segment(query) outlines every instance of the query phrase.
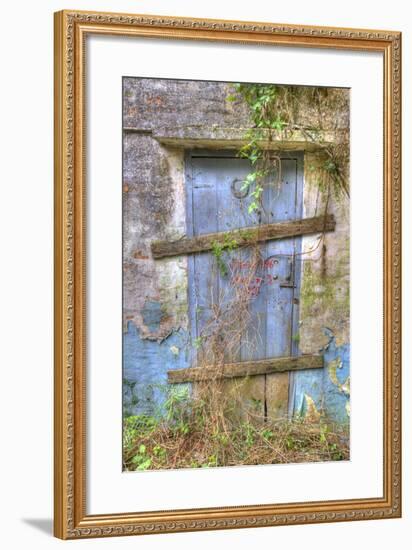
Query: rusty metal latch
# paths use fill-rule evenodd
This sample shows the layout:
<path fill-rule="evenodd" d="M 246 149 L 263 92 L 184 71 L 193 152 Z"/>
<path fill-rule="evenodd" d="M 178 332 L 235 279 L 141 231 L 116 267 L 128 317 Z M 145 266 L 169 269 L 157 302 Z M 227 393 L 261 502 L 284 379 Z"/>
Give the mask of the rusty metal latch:
<path fill-rule="evenodd" d="M 296 288 L 296 286 L 294 282 L 294 264 L 293 260 L 289 259 L 288 261 L 289 267 L 289 273 L 285 278 L 284 282 L 280 283 L 280 288 L 292 288 L 292 289 Z"/>

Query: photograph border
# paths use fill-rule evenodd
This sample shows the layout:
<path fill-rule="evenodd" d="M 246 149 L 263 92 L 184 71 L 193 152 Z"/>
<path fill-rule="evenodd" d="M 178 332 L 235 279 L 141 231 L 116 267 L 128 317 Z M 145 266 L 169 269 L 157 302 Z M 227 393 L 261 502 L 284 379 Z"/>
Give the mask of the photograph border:
<path fill-rule="evenodd" d="M 55 446 L 54 451 L 54 534 L 63 539 L 236 528 L 401 517 L 401 179 L 401 33 L 392 31 L 351 29 L 144 15 L 136 15 L 79 11 L 60 11 L 55 14 L 55 138 L 54 178 L 55 182 L 55 334 L 54 419 Z M 116 35 L 257 44 L 379 52 L 383 54 L 384 72 L 383 88 L 384 94 L 384 165 L 383 169 L 384 199 L 383 241 L 384 245 L 383 332 L 384 393 L 383 398 L 383 455 L 384 475 L 383 498 L 377 498 L 281 504 L 188 509 L 153 512 L 95 515 L 86 515 L 86 331 L 86 238 L 85 131 L 86 125 L 85 84 L 86 74 L 85 45 L 86 35 Z"/>

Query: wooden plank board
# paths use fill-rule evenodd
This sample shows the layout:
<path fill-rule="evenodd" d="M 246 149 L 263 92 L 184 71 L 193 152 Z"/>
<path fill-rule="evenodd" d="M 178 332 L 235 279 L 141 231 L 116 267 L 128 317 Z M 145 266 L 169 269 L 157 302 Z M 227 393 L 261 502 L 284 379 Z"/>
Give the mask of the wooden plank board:
<path fill-rule="evenodd" d="M 300 370 L 323 368 L 323 357 L 320 355 L 304 355 L 293 357 L 277 357 L 261 360 L 255 360 L 224 364 L 220 369 L 213 366 L 208 366 L 200 368 L 187 368 L 168 371 L 168 382 L 173 384 L 178 383 L 201 381 L 218 378 L 229 378 L 251 376 Z"/>
<path fill-rule="evenodd" d="M 156 241 L 151 244 L 151 250 L 154 259 L 158 259 L 199 252 L 206 252 L 212 250 L 216 244 L 225 245 L 229 244 L 239 246 L 246 246 L 251 243 L 262 242 L 296 236 L 316 233 L 326 231 L 334 231 L 335 227 L 335 217 L 331 214 L 326 216 L 320 216 L 297 220 L 261 225 L 257 227 L 247 227 L 242 229 L 206 234 L 191 238 L 185 238 L 175 241 Z"/>

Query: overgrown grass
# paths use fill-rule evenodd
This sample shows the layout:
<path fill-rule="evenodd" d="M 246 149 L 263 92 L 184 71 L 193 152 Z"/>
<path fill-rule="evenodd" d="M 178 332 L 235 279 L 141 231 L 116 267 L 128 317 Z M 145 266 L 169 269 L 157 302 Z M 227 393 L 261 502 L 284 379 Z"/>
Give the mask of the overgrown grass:
<path fill-rule="evenodd" d="M 292 421 L 263 419 L 251 411 L 240 415 L 227 407 L 224 418 L 211 415 L 207 399 L 189 396 L 187 388 L 171 392 L 165 404 L 164 415 L 158 418 L 143 415 L 126 417 L 124 422 L 123 453 L 123 463 L 125 471 L 185 468 L 202 468 L 222 466 L 274 464 L 347 460 L 349 456 L 349 440 L 347 428 L 343 426 L 333 426 L 322 421 L 316 424 L 303 419 L 296 419 Z"/>

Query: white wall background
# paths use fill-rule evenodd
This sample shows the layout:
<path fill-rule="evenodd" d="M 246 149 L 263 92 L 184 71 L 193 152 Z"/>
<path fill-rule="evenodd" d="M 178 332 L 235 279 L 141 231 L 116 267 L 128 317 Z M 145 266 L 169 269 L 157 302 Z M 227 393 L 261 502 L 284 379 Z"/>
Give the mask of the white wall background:
<path fill-rule="evenodd" d="M 297 0 L 292 4 L 259 0 L 251 2 L 209 0 L 205 3 L 186 0 L 145 0 L 136 2 L 107 0 L 72 1 L 44 0 L 36 3 L 26 1 L 2 6 L 0 114 L 1 144 L 0 179 L 0 263 L 0 307 L 1 317 L 0 360 L 2 379 L 0 386 L 1 428 L 0 478 L 1 522 L 0 545 L 8 550 L 18 548 L 44 549 L 55 548 L 62 544 L 73 544 L 90 548 L 154 548 L 183 549 L 234 546 L 238 548 L 299 547 L 336 550 L 365 544 L 378 550 L 396 545 L 401 549 L 409 547 L 408 533 L 412 531 L 411 462 L 411 435 L 412 401 L 407 398 L 412 380 L 410 373 L 411 338 L 405 337 L 404 345 L 404 517 L 398 520 L 226 531 L 82 541 L 63 543 L 51 537 L 52 495 L 52 170 L 53 149 L 52 102 L 53 85 L 52 12 L 63 8 L 266 21 L 399 30 L 403 31 L 404 73 L 403 77 L 404 115 L 404 335 L 411 332 L 411 294 L 408 283 L 411 276 L 411 247 L 412 218 L 407 210 L 411 200 L 411 164 L 407 154 L 411 149 L 411 81 L 412 21 L 408 10 L 409 2 L 397 0 L 389 4 L 371 0 L 336 2 Z"/>

